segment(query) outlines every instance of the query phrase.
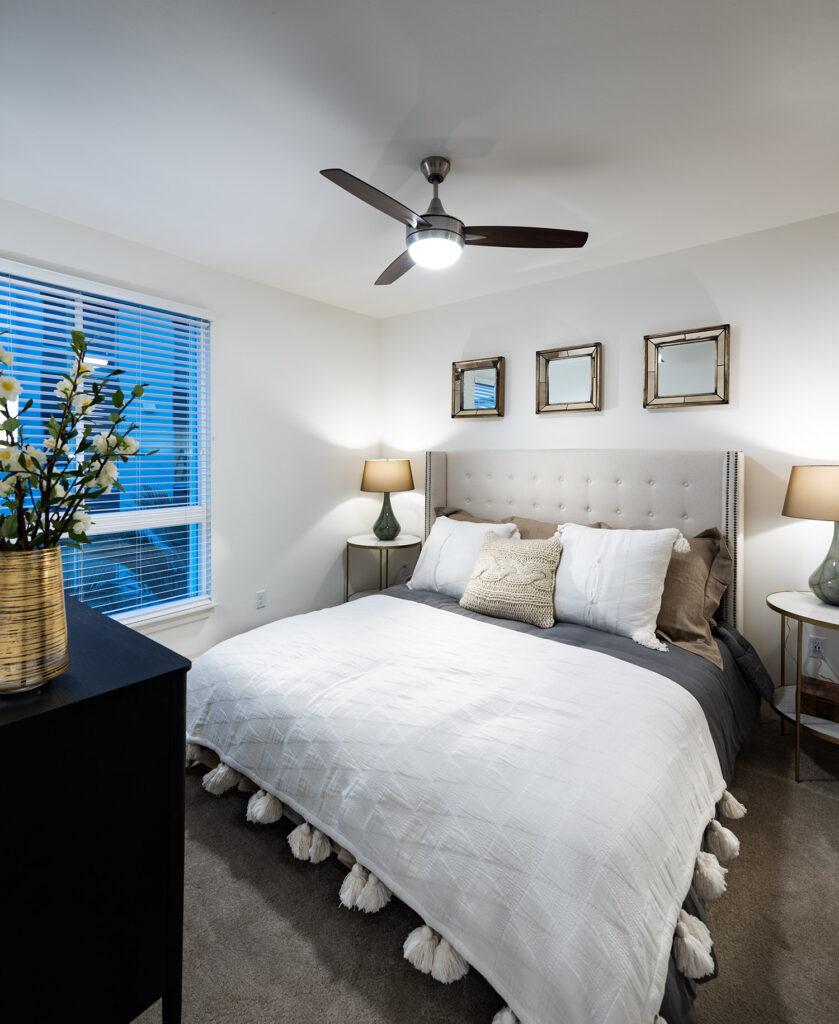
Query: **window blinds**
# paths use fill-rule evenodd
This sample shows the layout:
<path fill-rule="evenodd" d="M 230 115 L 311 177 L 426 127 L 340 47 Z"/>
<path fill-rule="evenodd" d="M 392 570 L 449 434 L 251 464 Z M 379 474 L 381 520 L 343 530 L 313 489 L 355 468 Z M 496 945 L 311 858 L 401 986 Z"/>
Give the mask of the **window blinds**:
<path fill-rule="evenodd" d="M 0 269 L 0 329 L 7 328 L 1 344 L 14 355 L 13 373 L 23 386 L 22 400 L 33 399 L 33 405 L 22 419 L 27 442 L 41 447 L 46 425 L 59 404 L 53 392 L 60 375 L 71 367 L 70 330 L 84 330 L 88 343 L 87 361 L 103 373 L 118 367 L 126 372 L 114 381 L 127 393 L 134 384 L 145 384 L 145 394 L 128 409 L 128 422 L 136 422 L 141 451 L 157 450 L 155 454 L 118 464 L 124 493 L 116 490 L 89 503 L 94 526 L 87 532 L 92 542 L 80 550 L 62 549 L 66 591 L 99 610 L 132 620 L 210 602 L 209 407 L 209 321 L 201 316 L 126 299 L 117 291 L 55 275 L 39 279 L 45 272 L 13 273 L 6 262 Z M 93 428 L 107 429 L 110 401 L 94 409 Z"/>

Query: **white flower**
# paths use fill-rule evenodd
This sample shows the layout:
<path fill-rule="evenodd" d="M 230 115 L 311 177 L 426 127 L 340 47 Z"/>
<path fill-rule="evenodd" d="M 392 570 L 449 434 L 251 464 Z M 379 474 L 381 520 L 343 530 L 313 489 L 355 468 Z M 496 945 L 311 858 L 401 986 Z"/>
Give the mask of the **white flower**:
<path fill-rule="evenodd" d="M 107 462 L 101 469 L 95 481 L 95 486 L 103 489 L 104 493 L 109 494 L 118 477 L 118 470 L 116 465 L 112 462 Z"/>
<path fill-rule="evenodd" d="M 18 380 L 11 376 L 0 377 L 0 399 L 10 400 L 18 397 L 21 393 L 22 389 Z"/>
<path fill-rule="evenodd" d="M 11 472 L 16 472 L 20 470 L 20 452 L 16 447 L 7 445 L 0 445 L 0 464 L 4 470 Z"/>
<path fill-rule="evenodd" d="M 72 392 L 72 382 L 62 377 L 58 382 L 55 388 L 54 393 L 56 397 L 62 400 L 66 400 Z"/>
<path fill-rule="evenodd" d="M 91 442 L 98 453 L 103 456 L 109 454 L 117 445 L 117 439 L 115 435 L 111 434 L 110 436 L 103 432 L 91 437 Z"/>
<path fill-rule="evenodd" d="M 87 532 L 92 525 L 92 521 L 87 511 L 80 508 L 73 513 L 73 520 L 70 527 L 70 533 L 79 535 Z"/>
<path fill-rule="evenodd" d="M 83 392 L 79 392 L 72 397 L 72 406 L 75 411 L 81 415 L 85 414 L 87 407 L 92 403 L 92 396 Z"/>
<path fill-rule="evenodd" d="M 13 354 L 4 349 L 2 345 L 0 345 L 0 363 L 1 363 L 7 366 L 11 366 L 13 362 Z"/>
<path fill-rule="evenodd" d="M 47 457 L 45 453 L 31 445 L 26 445 L 23 450 L 21 461 L 23 466 L 31 470 L 35 468 L 31 463 L 37 463 L 39 467 L 45 464 Z"/>
<path fill-rule="evenodd" d="M 53 497 L 59 499 L 63 498 L 66 494 L 66 491 L 62 484 L 58 482 L 54 482 L 52 486 L 51 491 Z"/>
<path fill-rule="evenodd" d="M 74 364 L 74 374 L 77 374 L 81 377 L 86 377 L 92 375 L 94 372 L 95 368 L 92 364 L 85 362 L 81 362 L 77 359 Z"/>
<path fill-rule="evenodd" d="M 49 436 L 44 439 L 43 445 L 45 450 L 50 451 L 56 451 L 61 454 L 67 454 L 68 450 L 68 444 L 66 441 L 61 443 L 55 438 Z"/>
<path fill-rule="evenodd" d="M 124 437 L 119 444 L 117 449 L 120 454 L 129 456 L 136 454 L 140 446 L 138 441 L 131 437 Z"/>
<path fill-rule="evenodd" d="M 8 478 L 0 481 L 0 498 L 4 498 L 8 496 L 14 488 L 15 483 L 14 478 Z"/>

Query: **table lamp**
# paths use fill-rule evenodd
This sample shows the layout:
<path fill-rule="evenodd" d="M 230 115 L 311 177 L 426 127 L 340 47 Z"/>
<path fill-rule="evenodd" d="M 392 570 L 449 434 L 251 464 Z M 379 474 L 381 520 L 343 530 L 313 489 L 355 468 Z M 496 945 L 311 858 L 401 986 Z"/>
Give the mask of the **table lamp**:
<path fill-rule="evenodd" d="M 375 459 L 365 461 L 361 485 L 361 491 L 383 492 L 383 502 L 381 512 L 373 527 L 373 532 L 378 539 L 384 541 L 393 541 L 398 535 L 401 528 L 392 510 L 390 496 L 392 492 L 407 491 L 415 488 L 409 459 Z"/>
<path fill-rule="evenodd" d="M 834 531 L 831 546 L 824 560 L 809 578 L 809 587 L 821 601 L 833 605 L 839 605 L 839 465 L 822 465 L 818 466 L 792 466 L 782 514 L 785 516 L 834 522 Z"/>

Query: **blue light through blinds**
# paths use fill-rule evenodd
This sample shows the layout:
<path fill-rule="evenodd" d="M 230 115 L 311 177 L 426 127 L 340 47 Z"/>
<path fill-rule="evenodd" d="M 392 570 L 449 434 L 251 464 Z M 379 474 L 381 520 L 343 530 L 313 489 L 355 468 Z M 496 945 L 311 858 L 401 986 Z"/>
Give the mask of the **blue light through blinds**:
<path fill-rule="evenodd" d="M 474 408 L 494 408 L 496 403 L 496 387 L 494 383 L 485 383 L 476 380 L 474 384 Z"/>
<path fill-rule="evenodd" d="M 94 526 L 87 532 L 93 543 L 79 550 L 62 548 L 66 592 L 99 610 L 129 619 L 207 604 L 210 598 L 209 421 L 208 392 L 209 322 L 202 318 L 97 294 L 93 283 L 90 291 L 65 287 L 0 271 L 0 328 L 8 328 L 1 344 L 15 356 L 12 371 L 23 387 L 22 399 L 34 399 L 23 419 L 27 442 L 41 447 L 47 422 L 59 404 L 53 393 L 59 375 L 70 367 L 69 331 L 83 329 L 88 341 L 87 361 L 104 372 L 117 367 L 125 371 L 118 384 L 127 391 L 136 383 L 146 384 L 145 394 L 129 408 L 129 422 L 137 422 L 141 451 L 156 449 L 158 453 L 119 464 L 120 480 L 126 493 L 116 491 L 88 503 Z M 94 409 L 93 426 L 107 430 L 110 401 Z"/>

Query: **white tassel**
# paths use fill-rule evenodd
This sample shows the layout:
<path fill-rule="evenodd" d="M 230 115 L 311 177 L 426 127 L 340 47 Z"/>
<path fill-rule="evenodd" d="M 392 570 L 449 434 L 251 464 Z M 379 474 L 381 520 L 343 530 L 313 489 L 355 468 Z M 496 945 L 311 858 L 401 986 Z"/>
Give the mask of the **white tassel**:
<path fill-rule="evenodd" d="M 243 776 L 237 787 L 239 792 L 252 794 L 258 792 L 259 787 L 248 778 Z"/>
<path fill-rule="evenodd" d="M 222 761 L 216 767 L 203 776 L 202 783 L 205 790 L 213 795 L 220 795 L 236 786 L 243 776 Z"/>
<path fill-rule="evenodd" d="M 731 819 L 741 819 L 747 814 L 746 807 L 735 798 L 727 789 L 723 794 L 719 802 L 720 813 L 725 817 Z"/>
<path fill-rule="evenodd" d="M 492 1024 L 520 1024 L 518 1019 L 511 1009 L 507 1006 L 506 1006 L 496 1013 L 492 1021 Z"/>
<path fill-rule="evenodd" d="M 332 851 L 331 843 L 328 837 L 318 829 L 313 829 L 312 833 L 309 854 L 309 860 L 313 863 L 319 863 L 325 860 L 331 855 Z"/>
<path fill-rule="evenodd" d="M 641 631 L 639 630 L 632 635 L 631 639 L 635 642 L 648 648 L 654 650 L 667 652 L 668 648 L 666 644 L 656 638 L 654 634 L 647 631 Z"/>
<path fill-rule="evenodd" d="M 261 789 L 252 795 L 247 805 L 246 820 L 253 823 L 269 825 L 275 823 L 283 817 L 283 805 L 276 797 Z"/>
<path fill-rule="evenodd" d="M 385 907 L 391 899 L 392 895 L 390 891 L 378 877 L 371 873 L 355 902 L 355 907 L 367 913 L 376 913 Z"/>
<path fill-rule="evenodd" d="M 726 861 L 736 858 L 740 852 L 740 842 L 734 833 L 716 820 L 712 820 L 709 825 L 706 837 L 707 844 L 710 851 L 720 860 Z"/>
<path fill-rule="evenodd" d="M 694 886 L 700 898 L 707 902 L 719 898 L 726 890 L 725 875 L 728 869 L 721 865 L 714 854 L 702 851 L 697 856 L 696 864 L 693 881 Z"/>
<path fill-rule="evenodd" d="M 340 903 L 348 909 L 354 908 L 366 884 L 368 876 L 365 868 L 357 862 L 345 877 L 342 883 L 339 893 Z"/>
<path fill-rule="evenodd" d="M 434 954 L 440 938 L 426 924 L 413 930 L 406 939 L 403 945 L 403 955 L 414 967 L 424 973 L 429 974 L 433 970 Z"/>
<path fill-rule="evenodd" d="M 676 927 L 674 942 L 674 948 L 677 967 L 682 974 L 694 980 L 705 977 L 713 972 L 714 968 L 713 958 L 704 948 L 701 942 L 689 932 L 684 924 L 679 922 Z"/>
<path fill-rule="evenodd" d="M 684 554 L 689 553 L 691 549 L 689 541 L 680 532 L 678 537 L 674 544 L 674 550 L 678 553 Z"/>
<path fill-rule="evenodd" d="M 199 745 L 190 742 L 186 744 L 186 750 L 185 754 L 186 760 L 186 766 L 189 767 L 195 762 L 200 761 L 201 755 L 201 749 Z"/>
<path fill-rule="evenodd" d="M 454 950 L 447 940 L 441 938 L 434 952 L 431 974 L 434 979 L 444 984 L 448 984 L 459 980 L 469 972 L 469 965 L 462 956 Z"/>
<path fill-rule="evenodd" d="M 679 922 L 684 925 L 687 932 L 699 941 L 705 951 L 710 954 L 713 944 L 710 932 L 706 924 L 696 916 L 688 914 L 683 908 L 679 916 Z"/>
<path fill-rule="evenodd" d="M 292 853 L 295 858 L 301 860 L 308 860 L 312 839 L 312 832 L 311 827 L 305 820 L 301 825 L 297 826 L 288 836 L 288 843 Z"/>

